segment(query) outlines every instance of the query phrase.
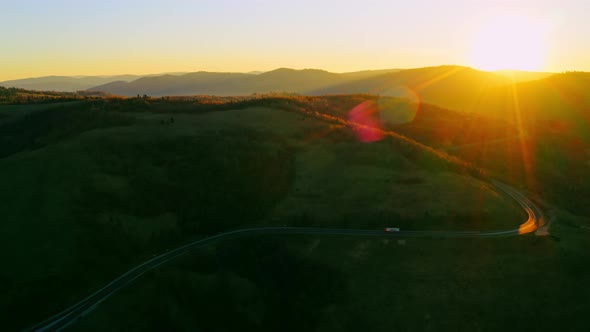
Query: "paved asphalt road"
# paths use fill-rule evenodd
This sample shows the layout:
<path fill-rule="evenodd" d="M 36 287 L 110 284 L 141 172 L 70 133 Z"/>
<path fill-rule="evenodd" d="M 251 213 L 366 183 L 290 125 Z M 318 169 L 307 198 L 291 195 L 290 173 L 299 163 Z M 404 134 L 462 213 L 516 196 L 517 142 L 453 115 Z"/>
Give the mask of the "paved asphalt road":
<path fill-rule="evenodd" d="M 515 229 L 492 231 L 403 231 L 392 233 L 385 233 L 383 229 L 339 229 L 292 227 L 268 227 L 250 228 L 230 231 L 196 241 L 166 252 L 147 261 L 131 269 L 91 295 L 74 305 L 36 325 L 25 331 L 59 331 L 65 328 L 93 310 L 102 302 L 122 288 L 128 285 L 147 272 L 194 249 L 202 247 L 221 241 L 248 235 L 275 234 L 298 234 L 331 235 L 369 236 L 392 237 L 490 237 L 511 236 L 533 232 L 544 224 L 541 211 L 519 191 L 507 185 L 497 181 L 492 181 L 493 185 L 517 201 L 528 214 L 528 220 Z"/>

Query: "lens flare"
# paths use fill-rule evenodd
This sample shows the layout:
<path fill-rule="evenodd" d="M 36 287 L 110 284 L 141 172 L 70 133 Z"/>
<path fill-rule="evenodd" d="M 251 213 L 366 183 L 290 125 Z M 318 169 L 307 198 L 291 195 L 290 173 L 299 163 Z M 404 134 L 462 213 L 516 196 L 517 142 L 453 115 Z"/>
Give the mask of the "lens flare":
<path fill-rule="evenodd" d="M 348 120 L 354 124 L 353 129 L 359 141 L 368 143 L 378 141 L 383 138 L 380 121 L 377 117 L 378 111 L 378 106 L 376 102 L 369 99 L 354 107 L 348 114 Z"/>
<path fill-rule="evenodd" d="M 415 118 L 420 104 L 394 98 L 389 98 L 385 97 L 379 99 L 377 102 L 378 115 L 381 124 L 385 126 L 392 125 L 399 125 L 412 122 Z"/>

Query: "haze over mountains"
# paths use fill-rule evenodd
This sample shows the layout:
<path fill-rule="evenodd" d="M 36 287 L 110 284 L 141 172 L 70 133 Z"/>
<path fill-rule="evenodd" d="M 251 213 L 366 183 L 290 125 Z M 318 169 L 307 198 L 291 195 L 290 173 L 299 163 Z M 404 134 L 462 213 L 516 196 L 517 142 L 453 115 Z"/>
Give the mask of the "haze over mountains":
<path fill-rule="evenodd" d="M 282 68 L 260 74 L 197 72 L 174 76 L 168 75 L 145 77 L 132 81 L 123 80 L 93 87 L 89 89 L 125 96 L 148 95 L 155 97 L 181 95 L 216 95 L 220 96 L 239 95 L 249 95 L 255 93 L 283 92 L 305 94 L 309 95 L 351 93 L 374 93 L 393 96 L 407 96 L 406 88 L 425 87 L 434 83 L 458 86 L 462 89 L 467 82 L 487 86 L 508 83 L 514 81 L 523 81 L 545 77 L 552 74 L 545 73 L 511 72 L 511 77 L 504 73 L 485 72 L 466 67 L 454 66 L 440 66 L 402 70 L 396 69 L 340 73 L 336 73 L 315 69 L 298 70 Z"/>
<path fill-rule="evenodd" d="M 284 92 L 295 93 L 309 93 L 314 90 L 362 79 L 366 79 L 386 73 L 398 72 L 398 69 L 394 69 L 345 73 L 333 73 L 322 70 L 314 69 L 297 70 L 285 68 L 275 70 L 258 74 L 230 73 L 198 72 L 177 76 L 166 75 L 153 77 L 146 77 L 130 82 L 122 81 L 109 83 L 91 88 L 90 90 L 106 92 L 118 95 L 131 96 L 146 94 L 152 96 L 185 95 L 249 95 L 255 93 Z"/>
<path fill-rule="evenodd" d="M 590 73 L 574 72 L 560 74 L 516 71 L 488 72 L 460 66 L 438 66 L 403 70 L 399 69 L 373 70 L 347 73 L 336 73 L 315 69 L 298 70 L 282 68 L 267 72 L 235 73 L 202 72 L 141 76 L 128 75 L 116 76 L 74 77 L 56 76 L 0 82 L 0 86 L 12 86 L 34 90 L 50 90 L 73 91 L 80 90 L 99 91 L 115 95 L 127 96 L 146 95 L 154 97 L 188 95 L 204 95 L 233 96 L 272 93 L 292 93 L 312 95 L 365 93 L 407 98 L 414 101 L 431 103 L 445 108 L 488 115 L 514 122 L 516 113 L 527 118 L 529 126 L 535 126 L 533 119 L 565 121 L 582 134 L 590 120 L 589 112 L 590 106 Z"/>
<path fill-rule="evenodd" d="M 137 75 L 120 75 L 118 76 L 88 76 L 82 77 L 60 76 L 50 76 L 35 78 L 31 78 L 12 80 L 0 82 L 0 86 L 21 88 L 29 90 L 52 91 L 59 91 L 70 92 L 84 90 L 88 89 L 94 86 L 105 84 L 114 81 L 125 81 L 127 82 L 135 80 L 141 77 Z"/>
<path fill-rule="evenodd" d="M 20 88 L 30 90 L 72 92 L 86 90 L 110 89 L 114 90 L 121 89 L 125 82 L 131 82 L 148 77 L 153 78 L 158 77 L 157 80 L 140 81 L 136 83 L 137 87 L 128 89 L 142 89 L 146 88 L 155 89 L 150 85 L 159 84 L 165 84 L 174 82 L 174 77 L 178 78 L 175 86 L 195 84 L 196 86 L 186 89 L 190 94 L 197 89 L 199 84 L 203 84 L 210 80 L 213 84 L 216 78 L 225 79 L 228 77 L 246 77 L 266 73 L 262 71 L 253 71 L 246 73 L 208 73 L 204 72 L 192 73 L 181 72 L 165 73 L 145 75 L 119 75 L 109 76 L 105 75 L 95 76 L 48 76 L 1 81 L 0 86 Z M 387 69 L 383 70 L 370 70 L 355 72 L 344 74 L 347 78 L 354 79 L 361 79 L 380 74 L 398 71 L 398 69 Z M 180 92 L 172 88 L 160 87 L 162 91 L 169 90 L 172 95 L 176 95 Z M 133 96 L 137 93 L 130 93 L 129 96 Z M 141 86 L 146 83 L 148 86 Z M 153 95 L 159 95 L 158 92 Z M 123 93 L 115 93 L 123 95 Z"/>
<path fill-rule="evenodd" d="M 111 82 L 118 81 L 130 82 L 143 77 L 152 76 L 154 75 L 118 75 L 112 76 L 103 75 L 99 76 L 49 76 L 41 77 L 10 80 L 0 82 L 0 86 L 20 88 L 29 90 L 48 91 L 54 91 L 71 92 L 85 90 L 99 85 L 103 85 Z M 173 73 L 177 75 L 185 73 Z"/>
<path fill-rule="evenodd" d="M 283 68 L 259 74 L 199 72 L 177 75 L 165 75 L 139 78 L 133 81 L 119 81 L 93 87 L 89 89 L 124 96 L 148 95 L 153 97 L 183 95 L 212 95 L 225 96 L 248 95 L 256 93 L 294 93 L 312 95 L 365 93 L 407 98 L 411 100 L 435 104 L 442 107 L 460 111 L 473 112 L 505 119 L 512 122 L 516 121 L 515 114 L 527 117 L 529 126 L 534 126 L 534 118 L 546 120 L 566 120 L 569 124 L 590 123 L 587 110 L 590 106 L 590 96 L 585 92 L 590 90 L 590 73 L 576 72 L 560 74 L 515 71 L 507 72 L 488 72 L 460 66 L 438 66 L 403 70 L 396 69 L 347 73 L 335 73 L 314 69 L 298 70 Z"/>
<path fill-rule="evenodd" d="M 448 86 L 457 86 L 461 89 L 470 82 L 479 87 L 484 86 L 540 79 L 553 74 L 549 73 L 514 71 L 504 72 L 485 72 L 466 67 L 454 66 L 439 66 L 404 70 L 398 69 L 370 70 L 346 73 L 334 73 L 317 69 L 298 70 L 282 68 L 267 72 L 231 73 L 211 72 L 173 73 L 150 75 L 86 76 L 73 77 L 63 76 L 52 76 L 14 80 L 0 82 L 0 86 L 21 88 L 30 90 L 61 91 L 68 92 L 86 90 L 99 91 L 123 96 L 148 95 L 156 97 L 161 96 L 192 95 L 249 95 L 255 93 L 281 92 L 307 94 L 375 93 L 384 95 L 408 97 L 408 89 L 423 89 L 443 83 Z M 470 86 L 468 90 L 472 90 L 476 86 Z"/>

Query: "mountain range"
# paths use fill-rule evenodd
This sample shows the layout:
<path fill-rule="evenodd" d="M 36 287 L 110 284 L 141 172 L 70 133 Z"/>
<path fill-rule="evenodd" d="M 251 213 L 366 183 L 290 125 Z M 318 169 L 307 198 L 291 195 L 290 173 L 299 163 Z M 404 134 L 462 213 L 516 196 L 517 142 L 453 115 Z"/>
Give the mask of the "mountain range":
<path fill-rule="evenodd" d="M 152 96 L 191 95 L 250 95 L 254 93 L 284 92 L 295 93 L 308 93 L 312 91 L 357 80 L 366 79 L 388 73 L 400 72 L 398 69 L 394 69 L 345 73 L 333 73 L 322 70 L 314 69 L 297 70 L 286 68 L 280 68 L 275 70 L 258 74 L 204 72 L 198 72 L 175 76 L 171 75 L 144 77 L 130 82 L 122 80 L 94 87 L 90 90 L 106 92 L 118 95 L 131 96 L 146 94 Z"/>
<path fill-rule="evenodd" d="M 364 71 L 348 73 L 334 73 L 322 70 L 312 69 L 297 70 L 282 68 L 259 74 L 200 72 L 177 75 L 167 75 L 143 77 L 133 81 L 116 81 L 90 88 L 90 90 L 125 96 L 148 95 L 153 97 L 187 95 L 210 95 L 225 96 L 248 95 L 256 93 L 292 93 L 308 95 L 343 94 L 365 93 L 408 98 L 412 100 L 433 103 L 443 107 L 463 111 L 469 111 L 476 107 L 480 108 L 487 95 L 499 98 L 486 103 L 495 105 L 499 100 L 503 101 L 507 98 L 498 94 L 506 93 L 506 87 L 541 81 L 555 75 L 550 73 L 512 72 L 487 72 L 459 66 L 438 66 L 403 70 L 396 69 L 373 71 Z"/>
<path fill-rule="evenodd" d="M 83 90 L 86 90 L 95 86 L 105 84 L 114 81 L 125 81 L 127 82 L 135 80 L 141 77 L 136 75 L 121 75 L 119 76 L 85 76 L 81 77 L 61 76 L 50 76 L 35 78 L 31 78 L 12 80 L 0 82 L 0 86 L 20 88 L 29 90 L 48 91 L 56 91 L 71 92 Z"/>
<path fill-rule="evenodd" d="M 590 88 L 590 73 L 574 72 L 560 74 L 527 72 L 488 72 L 460 66 L 439 66 L 403 70 L 395 69 L 376 71 L 366 71 L 347 73 L 334 73 L 322 70 L 310 69 L 298 70 L 283 68 L 259 74 L 202 72 L 174 75 L 166 75 L 142 77 L 132 81 L 121 80 L 93 87 L 89 90 L 125 96 L 148 95 L 153 97 L 187 95 L 207 95 L 228 96 L 251 95 L 255 93 L 291 93 L 309 95 L 344 94 L 374 94 L 407 98 L 413 101 L 431 103 L 446 108 L 460 111 L 480 113 L 514 121 L 517 114 L 531 118 L 538 117 L 546 119 L 563 118 L 564 113 L 571 116 L 568 122 L 588 121 L 587 110 L 590 106 L 590 95 L 586 93 Z"/>
<path fill-rule="evenodd" d="M 290 93 L 310 95 L 341 94 L 376 94 L 386 96 L 403 97 L 418 102 L 426 102 L 450 109 L 493 116 L 515 122 L 519 121 L 516 117 L 524 117 L 529 120 L 536 118 L 547 120 L 559 119 L 576 126 L 590 123 L 590 74 L 583 72 L 571 72 L 562 74 L 517 71 L 489 72 L 461 66 L 437 66 L 412 69 L 395 69 L 373 70 L 345 73 L 336 73 L 315 69 L 298 70 L 282 68 L 267 72 L 233 73 L 207 72 L 181 73 L 141 76 L 134 75 L 77 77 L 56 76 L 0 82 L 0 86 L 19 87 L 34 90 L 75 91 L 80 90 L 97 91 L 124 96 L 148 95 L 154 97 L 188 95 L 206 95 L 233 96 L 272 93 Z M 580 128 L 579 133 L 586 132 Z"/>
<path fill-rule="evenodd" d="M 267 72 L 231 73 L 209 72 L 175 73 L 148 75 L 90 76 L 71 77 L 67 76 L 52 76 L 14 80 L 0 82 L 0 86 L 21 88 L 31 90 L 58 91 L 75 91 L 88 90 L 105 92 L 123 96 L 148 95 L 156 97 L 161 96 L 192 95 L 248 95 L 256 93 L 282 92 L 314 95 L 323 94 L 362 93 L 375 93 L 384 95 L 412 97 L 416 89 L 423 90 L 421 94 L 430 91 L 439 90 L 438 85 L 443 84 L 447 90 L 454 87 L 468 97 L 474 88 L 492 86 L 500 84 L 541 79 L 551 75 L 550 73 L 513 71 L 507 72 L 485 72 L 466 67 L 454 66 L 439 66 L 404 70 L 399 69 L 370 70 L 345 73 L 334 73 L 317 69 L 296 70 L 287 68 L 281 68 Z M 470 85 L 466 91 L 464 85 Z M 459 105 L 449 105 L 455 108 Z"/>
<path fill-rule="evenodd" d="M 0 86 L 20 88 L 29 90 L 46 91 L 51 91 L 72 92 L 86 90 L 96 86 L 102 85 L 116 81 L 130 82 L 143 77 L 153 76 L 155 75 L 126 75 L 104 76 L 49 76 L 11 80 L 4 81 L 0 82 Z M 173 73 L 177 75 L 186 74 L 184 73 Z M 154 76 L 162 75 L 160 73 Z"/>

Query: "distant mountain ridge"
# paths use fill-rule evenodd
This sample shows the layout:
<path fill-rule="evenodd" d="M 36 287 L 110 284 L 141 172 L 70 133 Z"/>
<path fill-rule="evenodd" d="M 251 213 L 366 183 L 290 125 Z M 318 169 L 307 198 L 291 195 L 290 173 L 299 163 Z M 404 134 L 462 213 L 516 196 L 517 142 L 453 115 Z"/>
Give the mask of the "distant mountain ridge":
<path fill-rule="evenodd" d="M 311 89 L 315 89 L 336 84 L 343 81 L 342 75 L 314 69 L 297 70 L 285 68 L 280 68 L 275 70 L 258 74 L 201 72 L 196 72 L 178 76 L 166 76 L 146 77 L 130 82 L 114 82 L 91 88 L 90 90 L 102 91 L 125 96 L 141 95 L 146 94 L 152 96 L 179 95 L 249 95 L 255 93 L 280 92 L 294 92 L 301 93 Z"/>
<path fill-rule="evenodd" d="M 169 75 L 146 77 L 133 81 L 124 81 L 112 82 L 90 88 L 90 90 L 101 91 L 126 96 L 142 95 L 146 94 L 152 96 L 179 95 L 249 95 L 255 93 L 284 92 L 306 94 L 343 93 L 383 93 L 377 87 L 384 84 L 394 88 L 423 80 L 428 77 L 434 77 L 442 72 L 451 70 L 465 72 L 477 73 L 488 80 L 503 82 L 508 78 L 493 73 L 477 71 L 471 68 L 455 66 L 440 66 L 406 70 L 394 69 L 355 72 L 347 73 L 334 73 L 317 69 L 307 69 L 299 70 L 284 68 L 258 74 L 230 73 L 198 72 L 175 76 Z"/>
<path fill-rule="evenodd" d="M 87 76 L 49 76 L 10 80 L 0 82 L 0 86 L 20 88 L 29 90 L 46 91 L 53 91 L 72 92 L 86 90 L 95 86 L 109 83 L 115 81 L 123 81 L 128 82 L 136 80 L 143 77 L 164 75 L 162 74 L 155 75 L 109 75 Z M 179 75 L 185 73 L 169 73 L 172 74 Z"/>
<path fill-rule="evenodd" d="M 97 91 L 109 94 L 125 96 L 148 95 L 153 97 L 199 95 L 233 96 L 272 93 L 295 93 L 307 95 L 346 94 L 373 94 L 406 98 L 414 101 L 435 104 L 441 107 L 465 112 L 485 114 L 515 122 L 517 117 L 548 119 L 559 119 L 576 126 L 576 131 L 583 133 L 581 123 L 590 123 L 590 73 L 577 72 L 561 74 L 541 73 L 512 71 L 508 72 L 486 72 L 467 67 L 445 65 L 441 66 L 410 69 L 392 69 L 346 73 L 335 73 L 317 69 L 307 69 L 299 70 L 283 68 L 261 73 L 242 73 L 202 72 L 170 74 L 138 77 L 127 75 L 111 77 L 49 77 L 33 79 L 17 80 L 20 85 L 32 90 L 82 90 L 78 85 L 74 88 L 64 89 L 62 85 L 98 82 L 103 84 L 91 86 L 85 91 Z M 34 87 L 52 83 L 52 87 Z"/>
<path fill-rule="evenodd" d="M 318 69 L 306 69 L 300 70 L 281 68 L 266 72 L 256 71 L 247 73 L 201 72 L 183 73 L 169 73 L 149 75 L 85 76 L 51 76 L 4 81 L 0 82 L 0 86 L 21 88 L 29 90 L 71 92 L 85 90 L 101 91 L 124 96 L 131 96 L 147 94 L 152 96 L 209 94 L 214 95 L 247 95 L 255 93 L 284 92 L 307 94 L 334 93 L 369 93 L 373 92 L 389 95 L 404 95 L 400 91 L 400 87 L 405 87 L 413 81 L 422 80 L 431 74 L 450 69 L 456 70 L 461 69 L 476 71 L 471 68 L 456 66 L 440 66 L 411 69 L 396 69 L 368 70 L 344 73 L 334 73 Z M 478 72 L 495 80 L 499 77 L 520 81 L 539 79 L 551 75 L 551 73 L 541 73 L 516 71 Z"/>
<path fill-rule="evenodd" d="M 465 110 L 478 103 L 483 93 L 493 88 L 512 84 L 516 81 L 523 81 L 547 77 L 550 73 L 509 72 L 498 73 L 481 71 L 467 67 L 446 65 L 442 66 L 400 70 L 394 69 L 345 73 L 334 73 L 317 69 L 307 69 L 299 70 L 284 68 L 258 74 L 199 72 L 173 76 L 168 75 L 145 77 L 132 81 L 124 81 L 112 82 L 88 89 L 123 96 L 147 95 L 156 97 L 163 96 L 194 95 L 212 95 L 223 96 L 250 95 L 256 93 L 295 93 L 309 95 L 366 93 L 400 97 L 434 103 L 447 108 Z"/>
<path fill-rule="evenodd" d="M 57 91 L 72 92 L 81 90 L 85 90 L 94 86 L 111 82 L 115 80 L 120 81 L 132 81 L 142 77 L 135 75 L 120 75 L 118 76 L 95 76 L 81 77 L 59 76 L 50 76 L 35 78 L 19 79 L 0 82 L 0 86 L 22 88 L 22 89 L 44 91 Z"/>
<path fill-rule="evenodd" d="M 590 122 L 590 73 L 577 72 L 560 74 L 521 72 L 486 72 L 467 67 L 446 65 L 442 66 L 400 70 L 370 71 L 350 73 L 333 73 L 316 69 L 298 70 L 283 68 L 259 74 L 199 72 L 175 76 L 167 75 L 141 78 L 130 82 L 113 82 L 90 89 L 118 95 L 131 96 L 147 94 L 151 96 L 202 95 L 232 96 L 259 93 L 297 93 L 307 95 L 346 94 L 372 94 L 407 98 L 413 101 L 434 104 L 444 108 L 471 113 L 481 114 L 503 119 L 516 124 L 520 121 L 527 123 L 527 128 L 522 128 L 523 132 L 533 132 L 537 123 L 553 121 L 556 128 L 566 128 L 579 137 L 590 141 L 590 133 L 587 129 Z"/>
<path fill-rule="evenodd" d="M 179 76 L 195 74 L 195 73 L 179 72 L 143 75 L 108 75 L 80 76 L 57 76 L 57 75 L 19 79 L 1 81 L 0 85 L 8 88 L 12 87 L 40 91 L 55 91 L 72 92 L 92 89 L 96 87 L 109 86 L 110 83 L 132 82 L 145 77 L 168 77 L 163 80 L 168 83 L 171 76 Z M 366 78 L 381 73 L 396 71 L 398 69 L 387 69 L 383 70 L 368 70 L 343 74 L 348 77 L 353 78 Z M 264 74 L 267 72 L 261 71 L 252 71 L 245 74 L 251 76 Z M 173 89 L 163 89 L 169 90 L 171 94 L 179 94 L 180 92 Z M 141 88 L 146 88 L 146 83 L 138 83 Z M 115 83 L 111 88 L 119 87 Z M 226 73 L 214 73 L 217 74 L 228 74 Z M 195 89 L 188 89 L 189 92 Z M 180 85 L 186 85 L 186 82 Z M 195 77 L 195 75 L 189 77 Z"/>

